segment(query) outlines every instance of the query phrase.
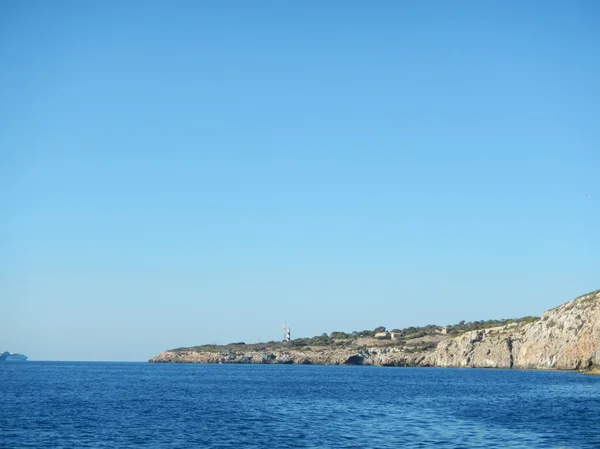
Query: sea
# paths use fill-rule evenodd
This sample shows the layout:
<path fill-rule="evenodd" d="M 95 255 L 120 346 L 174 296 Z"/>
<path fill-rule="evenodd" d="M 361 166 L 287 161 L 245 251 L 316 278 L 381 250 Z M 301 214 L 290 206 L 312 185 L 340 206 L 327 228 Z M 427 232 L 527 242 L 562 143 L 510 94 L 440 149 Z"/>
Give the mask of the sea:
<path fill-rule="evenodd" d="M 600 448 L 600 377 L 584 376 L 576 372 L 348 366 L 274 365 L 225 365 L 76 362 L 26 362 L 0 364 L 0 448 L 466 448 Z"/>

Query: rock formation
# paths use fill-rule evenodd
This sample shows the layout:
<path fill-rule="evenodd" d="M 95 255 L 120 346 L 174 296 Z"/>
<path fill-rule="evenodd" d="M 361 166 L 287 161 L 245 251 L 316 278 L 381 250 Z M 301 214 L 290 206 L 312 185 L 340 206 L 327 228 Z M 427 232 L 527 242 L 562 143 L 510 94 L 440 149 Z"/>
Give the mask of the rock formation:
<path fill-rule="evenodd" d="M 224 346 L 212 351 L 184 348 L 162 352 L 149 361 L 160 363 L 242 363 L 265 364 L 336 364 L 363 365 L 504 368 L 581 370 L 594 370 L 600 368 L 600 290 L 582 296 L 544 313 L 539 320 L 532 322 L 515 322 L 500 326 L 466 332 L 458 336 L 445 335 L 433 350 L 421 350 L 408 347 L 389 346 L 365 347 L 354 343 L 344 347 L 324 346 L 295 348 L 293 344 L 272 350 L 232 350 Z"/>
<path fill-rule="evenodd" d="M 473 331 L 439 343 L 434 352 L 426 357 L 426 363 L 433 366 L 477 367 L 540 369 L 589 369 L 600 366 L 600 291 L 594 291 L 544 313 L 540 320 L 532 323 Z"/>

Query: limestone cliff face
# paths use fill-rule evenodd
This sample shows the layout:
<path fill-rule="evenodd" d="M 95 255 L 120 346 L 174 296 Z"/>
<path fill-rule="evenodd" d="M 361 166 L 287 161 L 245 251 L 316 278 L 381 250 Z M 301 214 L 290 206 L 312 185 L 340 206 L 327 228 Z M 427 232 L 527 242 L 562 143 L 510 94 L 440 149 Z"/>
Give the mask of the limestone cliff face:
<path fill-rule="evenodd" d="M 425 363 L 432 366 L 548 369 L 589 369 L 600 365 L 600 290 L 573 300 L 544 313 L 540 320 L 532 323 L 501 327 L 469 332 L 455 338 L 440 342 L 434 352 L 425 358 Z"/>
<path fill-rule="evenodd" d="M 392 366 L 418 366 L 424 357 L 419 353 L 409 353 L 396 348 L 377 348 L 357 350 L 353 349 L 336 349 L 324 348 L 320 350 L 306 351 L 291 350 L 287 351 L 259 352 L 257 351 L 239 352 L 226 351 L 222 352 L 192 351 L 163 351 L 149 362 L 164 363 L 210 363 L 241 364 L 311 364 L 334 365 L 369 365 Z"/>
<path fill-rule="evenodd" d="M 503 328 L 493 328 L 489 329 L 468 332 L 458 337 L 440 342 L 433 353 L 425 358 L 424 363 L 431 366 L 448 367 L 470 367 L 493 368 L 513 368 L 513 352 L 519 343 L 514 341 L 512 335 Z"/>
<path fill-rule="evenodd" d="M 515 367 L 524 368 L 587 369 L 600 366 L 600 290 L 578 298 L 546 312 L 542 316 L 540 320 L 528 326 L 518 337 L 522 342 L 515 353 Z"/>
<path fill-rule="evenodd" d="M 351 346 L 342 348 L 324 347 L 303 350 L 295 349 L 271 351 L 244 351 L 200 352 L 192 350 L 165 351 L 153 358 L 150 362 L 175 363 L 237 363 L 270 364 L 337 364 L 395 366 L 477 367 L 484 368 L 565 369 L 592 369 L 600 367 L 600 290 L 580 297 L 544 313 L 539 320 L 529 323 L 514 323 L 503 326 L 467 332 L 455 338 L 448 338 L 439 342 L 433 351 L 423 352 L 397 347 L 380 347 L 368 348 Z"/>
<path fill-rule="evenodd" d="M 326 350 L 306 352 L 294 350 L 284 351 L 253 351 L 241 352 L 225 351 L 221 352 L 195 351 L 183 350 L 185 351 L 164 351 L 149 361 L 151 362 L 178 363 L 217 363 L 242 364 L 343 364 L 349 360 L 348 364 L 361 364 L 365 356 L 345 350 Z M 356 355 L 359 357 L 350 358 Z"/>

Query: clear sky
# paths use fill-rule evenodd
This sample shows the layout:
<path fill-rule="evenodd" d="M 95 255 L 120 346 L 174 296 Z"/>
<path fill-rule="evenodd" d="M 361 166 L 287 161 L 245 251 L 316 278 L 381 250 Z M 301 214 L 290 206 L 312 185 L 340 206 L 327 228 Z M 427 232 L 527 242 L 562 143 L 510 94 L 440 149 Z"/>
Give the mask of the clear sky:
<path fill-rule="evenodd" d="M 24 352 L 35 360 L 146 360 L 164 349 L 198 344 L 281 339 L 281 322 L 288 320 L 294 337 L 345 331 L 535 315 L 600 286 L 600 2 L 590 1 L 362 1 L 84 2 L 0 1 L 0 351 Z"/>

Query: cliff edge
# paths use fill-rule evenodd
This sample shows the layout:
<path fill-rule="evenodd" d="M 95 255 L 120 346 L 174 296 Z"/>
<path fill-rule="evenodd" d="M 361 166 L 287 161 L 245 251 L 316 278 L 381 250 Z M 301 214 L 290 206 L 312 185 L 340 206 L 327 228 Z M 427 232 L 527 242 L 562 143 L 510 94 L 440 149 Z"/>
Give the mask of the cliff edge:
<path fill-rule="evenodd" d="M 500 325 L 464 332 L 457 336 L 441 334 L 397 341 L 360 338 L 345 341 L 341 346 L 333 338 L 328 345 L 299 345 L 294 342 L 258 345 L 235 344 L 224 346 L 181 348 L 162 352 L 149 361 L 156 363 L 247 363 L 270 364 L 343 364 L 358 365 L 459 367 L 541 369 L 582 370 L 594 371 L 600 367 L 600 289 L 577 298 L 544 313 L 538 320 L 517 320 Z"/>
<path fill-rule="evenodd" d="M 544 313 L 540 319 L 534 322 L 468 332 L 458 337 L 440 342 L 433 353 L 426 358 L 426 363 L 432 366 L 453 367 L 485 367 L 535 369 L 588 370 L 600 366 L 600 290 L 582 296 Z"/>

